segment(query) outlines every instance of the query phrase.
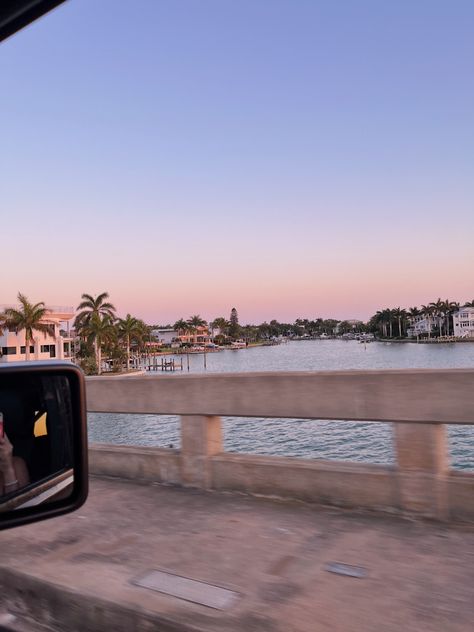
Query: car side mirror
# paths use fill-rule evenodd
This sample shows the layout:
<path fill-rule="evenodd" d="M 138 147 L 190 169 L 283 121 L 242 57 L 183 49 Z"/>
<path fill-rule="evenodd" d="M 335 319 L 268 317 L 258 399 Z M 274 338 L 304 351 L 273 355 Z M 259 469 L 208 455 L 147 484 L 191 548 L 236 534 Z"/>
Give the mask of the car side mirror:
<path fill-rule="evenodd" d="M 75 365 L 65 362 L 25 362 L 0 366 L 0 529 L 17 526 L 67 513 L 80 507 L 86 501 L 88 490 L 87 441 L 86 419 L 85 386 L 83 374 Z"/>

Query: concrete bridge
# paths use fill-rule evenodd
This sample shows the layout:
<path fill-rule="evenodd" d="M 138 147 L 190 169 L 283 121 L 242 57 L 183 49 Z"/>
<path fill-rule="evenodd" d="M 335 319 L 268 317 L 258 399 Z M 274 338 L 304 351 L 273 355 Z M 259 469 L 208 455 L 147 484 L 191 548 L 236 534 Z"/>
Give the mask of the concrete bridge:
<path fill-rule="evenodd" d="M 474 370 L 367 371 L 184 376 L 89 378 L 87 383 L 88 409 L 96 412 L 173 414 L 181 417 L 181 450 L 92 444 L 90 450 L 91 496 L 83 510 L 60 519 L 1 534 L 4 545 L 0 553 L 1 602 L 23 621 L 33 619 L 60 630 L 267 630 L 271 631 L 370 630 L 456 631 L 472 629 L 474 566 L 474 474 L 451 470 L 446 437 L 446 425 L 474 423 Z M 346 419 L 391 423 L 396 457 L 395 465 L 373 465 L 224 453 L 220 416 L 329 419 L 341 425 Z"/>

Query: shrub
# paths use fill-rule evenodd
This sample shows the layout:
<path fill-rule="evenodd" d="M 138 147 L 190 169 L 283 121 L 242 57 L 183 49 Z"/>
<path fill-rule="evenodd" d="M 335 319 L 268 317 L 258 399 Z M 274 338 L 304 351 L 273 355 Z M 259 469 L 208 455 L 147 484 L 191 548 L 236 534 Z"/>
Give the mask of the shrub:
<path fill-rule="evenodd" d="M 94 356 L 87 356 L 79 360 L 79 365 L 82 369 L 86 375 L 97 375 L 98 373 L 97 367 L 96 360 Z"/>

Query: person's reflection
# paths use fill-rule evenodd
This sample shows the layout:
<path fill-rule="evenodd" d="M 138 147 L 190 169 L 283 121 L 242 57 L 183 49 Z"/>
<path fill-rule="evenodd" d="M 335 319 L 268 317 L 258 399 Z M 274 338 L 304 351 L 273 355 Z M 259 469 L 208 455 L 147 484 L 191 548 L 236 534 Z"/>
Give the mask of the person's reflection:
<path fill-rule="evenodd" d="M 7 496 L 20 492 L 26 487 L 31 491 L 31 486 L 73 468 L 71 428 L 72 418 L 69 388 L 68 383 L 53 376 L 39 379 L 14 379 L 6 380 L 0 384 L 0 495 Z"/>
<path fill-rule="evenodd" d="M 0 418 L 3 423 L 0 424 L 0 491 L 3 496 L 11 494 L 21 489 L 30 483 L 31 476 L 29 464 L 33 438 L 34 410 L 37 405 L 37 389 L 31 384 L 20 384 L 6 381 L 0 389 Z"/>
<path fill-rule="evenodd" d="M 13 456 L 13 447 L 5 432 L 2 437 L 0 434 L 0 486 L 1 494 L 6 495 L 14 492 L 23 487 L 29 483 L 29 473 L 25 462 L 22 457 Z"/>

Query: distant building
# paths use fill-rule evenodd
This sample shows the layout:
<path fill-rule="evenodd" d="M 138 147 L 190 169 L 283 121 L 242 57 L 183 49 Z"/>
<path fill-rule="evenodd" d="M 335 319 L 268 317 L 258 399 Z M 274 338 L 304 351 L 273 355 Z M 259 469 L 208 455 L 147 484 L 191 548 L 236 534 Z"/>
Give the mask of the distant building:
<path fill-rule="evenodd" d="M 443 320 L 443 317 L 431 316 L 420 315 L 415 316 L 410 318 L 410 326 L 407 330 L 407 337 L 415 337 L 430 334 L 432 333 L 434 328 L 439 328 Z"/>
<path fill-rule="evenodd" d="M 67 307 L 47 306 L 48 312 L 42 320 L 44 324 L 52 325 L 54 333 L 33 332 L 34 339 L 30 347 L 30 360 L 34 361 L 54 359 L 70 359 L 73 354 L 73 339 L 69 334 L 69 323 L 76 313 L 73 307 Z M 26 361 L 25 330 L 21 331 L 17 334 L 4 328 L 4 333 L 0 337 L 0 363 Z M 0 312 L 9 307 L 18 307 L 15 305 L 0 305 Z M 66 324 L 66 330 L 61 329 L 61 324 Z"/>
<path fill-rule="evenodd" d="M 179 340 L 183 343 L 196 345 L 208 343 L 212 340 L 211 339 L 209 328 L 206 326 L 197 326 L 193 332 L 187 332 L 184 334 L 179 336 Z"/>
<path fill-rule="evenodd" d="M 177 332 L 171 328 L 161 328 L 157 329 L 152 329 L 151 333 L 156 339 L 160 344 L 167 346 L 171 344 L 178 336 Z"/>
<path fill-rule="evenodd" d="M 461 308 L 453 314 L 454 336 L 462 338 L 470 338 L 474 337 L 474 307 L 465 306 Z"/>

